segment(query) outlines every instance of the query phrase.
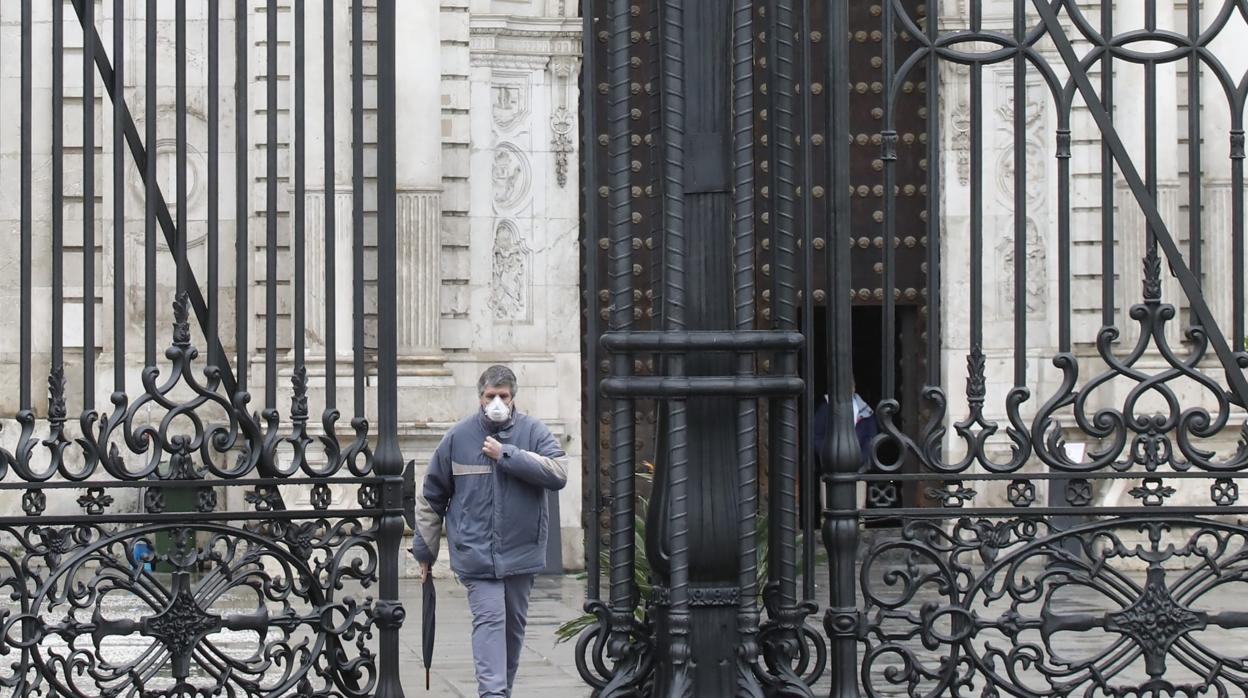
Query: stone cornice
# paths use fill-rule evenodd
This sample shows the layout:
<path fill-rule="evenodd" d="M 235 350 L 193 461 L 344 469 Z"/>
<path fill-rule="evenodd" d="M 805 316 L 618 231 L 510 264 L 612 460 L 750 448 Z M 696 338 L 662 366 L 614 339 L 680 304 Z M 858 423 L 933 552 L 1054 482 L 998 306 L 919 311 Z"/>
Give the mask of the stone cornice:
<path fill-rule="evenodd" d="M 535 18 L 504 15 L 473 15 L 470 21 L 470 41 L 471 65 L 478 66 L 516 68 L 535 70 L 545 69 L 553 57 L 576 58 L 580 56 L 580 33 L 581 23 L 578 18 Z"/>

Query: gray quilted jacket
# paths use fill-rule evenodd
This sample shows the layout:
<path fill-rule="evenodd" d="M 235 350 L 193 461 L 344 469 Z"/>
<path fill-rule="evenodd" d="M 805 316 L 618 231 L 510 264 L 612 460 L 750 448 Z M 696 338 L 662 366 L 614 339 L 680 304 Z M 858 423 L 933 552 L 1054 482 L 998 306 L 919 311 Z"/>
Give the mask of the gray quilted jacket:
<path fill-rule="evenodd" d="M 421 495 L 417 500 L 416 530 L 413 539 L 413 553 L 418 561 L 432 564 L 436 560 L 444 521 L 447 527 L 452 572 L 460 577 L 499 579 L 510 576 L 537 572 L 544 569 L 549 521 L 546 491 L 563 489 L 567 478 L 567 457 L 554 436 L 540 420 L 514 411 L 512 418 L 504 424 L 492 424 L 480 411 L 456 423 L 442 439 L 426 472 Z M 503 443 L 501 458 L 494 462 L 481 451 L 487 435 Z"/>

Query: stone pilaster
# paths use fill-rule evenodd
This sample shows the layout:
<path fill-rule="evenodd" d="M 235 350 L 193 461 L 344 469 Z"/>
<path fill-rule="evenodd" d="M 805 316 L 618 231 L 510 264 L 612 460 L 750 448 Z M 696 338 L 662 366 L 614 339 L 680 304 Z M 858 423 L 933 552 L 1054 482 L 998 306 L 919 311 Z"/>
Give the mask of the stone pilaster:
<path fill-rule="evenodd" d="M 397 214 L 398 236 L 397 246 L 398 288 L 398 344 L 401 357 L 430 356 L 438 352 L 439 294 L 441 285 L 439 272 L 441 197 L 440 188 L 401 189 L 397 195 Z"/>
<path fill-rule="evenodd" d="M 325 253 L 326 218 L 325 191 L 320 188 L 305 191 L 305 237 L 307 273 L 306 282 L 308 297 L 306 323 L 309 343 L 323 352 L 326 345 L 328 328 L 327 299 L 331 294 L 336 301 L 334 309 L 334 332 L 337 353 L 341 356 L 350 354 L 352 350 L 352 273 L 351 190 L 339 187 L 335 194 L 334 258 L 335 276 L 333 289 L 326 289 L 328 262 Z"/>

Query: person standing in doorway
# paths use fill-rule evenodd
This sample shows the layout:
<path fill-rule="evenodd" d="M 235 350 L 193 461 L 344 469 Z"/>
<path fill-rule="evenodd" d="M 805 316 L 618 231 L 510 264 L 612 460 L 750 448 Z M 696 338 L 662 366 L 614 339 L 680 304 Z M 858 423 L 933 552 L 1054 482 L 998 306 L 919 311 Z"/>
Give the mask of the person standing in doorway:
<path fill-rule="evenodd" d="M 413 553 L 421 567 L 422 578 L 428 575 L 437 558 L 444 519 L 447 525 L 451 569 L 466 587 L 472 618 L 472 647 L 480 697 L 511 697 L 525 631 L 529 599 L 535 574 L 545 568 L 548 525 L 547 490 L 561 490 L 567 481 L 567 456 L 552 433 L 540 420 L 518 412 L 513 406 L 518 384 L 513 370 L 497 364 L 486 369 L 478 381 L 479 409 L 453 426 L 442 439 L 426 472 L 421 495 L 417 499 Z"/>
<path fill-rule="evenodd" d="M 854 429 L 860 446 L 861 458 L 860 466 L 865 468 L 869 464 L 871 443 L 879 432 L 877 423 L 871 408 L 857 392 L 855 382 L 852 386 L 852 407 L 854 415 Z M 816 409 L 812 422 L 812 432 L 815 458 L 819 458 L 827 431 L 828 413 L 830 409 L 829 395 L 824 394 Z"/>

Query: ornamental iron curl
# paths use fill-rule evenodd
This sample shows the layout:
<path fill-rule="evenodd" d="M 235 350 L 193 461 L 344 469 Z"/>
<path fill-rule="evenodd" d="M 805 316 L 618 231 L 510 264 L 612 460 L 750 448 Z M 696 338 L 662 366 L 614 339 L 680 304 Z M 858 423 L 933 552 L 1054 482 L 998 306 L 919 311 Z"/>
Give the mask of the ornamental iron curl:
<path fill-rule="evenodd" d="M 283 437 L 281 417 L 276 411 L 248 412 L 249 393 L 224 394 L 219 366 L 195 367 L 200 353 L 190 342 L 187 294 L 183 293 L 174 302 L 173 342 L 164 353 L 170 364 L 169 376 L 161 381 L 159 367 L 145 367 L 140 380 L 144 391 L 132 401 L 124 394 L 113 394 L 114 411 L 100 419 L 84 419 L 82 436 L 71 442 L 64 431 L 64 372 L 56 366 L 49 377 L 49 436 L 41 440 L 34 435 L 34 414 L 17 416 L 23 428 L 15 453 L 0 448 L 0 470 L 14 469 L 25 482 L 44 482 L 57 475 L 78 482 L 96 475 L 98 470 L 116 480 L 221 478 L 234 479 L 256 475 L 287 477 L 301 471 L 312 477 L 332 477 L 345 470 L 356 476 L 368 476 L 374 467 L 367 419 L 353 418 L 354 440 L 344 447 L 332 430 L 336 416 L 327 422 L 329 431 L 318 437 L 328 459 L 322 467 L 309 464 L 308 448 L 313 442 L 306 429 L 306 369 L 301 367 L 292 377 L 294 388 L 290 433 Z M 34 449 L 41 444 L 51 456 L 46 468 L 35 472 L 32 463 Z M 64 454 L 75 442 L 79 446 L 83 466 L 72 470 Z M 287 466 L 278 466 L 277 448 L 285 442 L 293 448 Z M 140 464 L 130 465 L 122 450 L 144 457 Z M 164 413 L 153 421 L 153 408 Z M 232 457 L 231 465 L 220 464 Z"/>
<path fill-rule="evenodd" d="M 1086 472 L 1109 468 L 1122 473 L 1139 467 L 1151 473 L 1165 467 L 1181 471 L 1194 469 L 1215 472 L 1234 472 L 1248 468 L 1248 422 L 1241 426 L 1237 449 L 1225 458 L 1201 446 L 1199 441 L 1221 435 L 1230 424 L 1232 406 L 1241 406 L 1238 398 L 1197 368 L 1209 349 L 1209 329 L 1192 325 L 1185 332 L 1188 348 L 1187 356 L 1179 356 L 1166 337 L 1165 326 L 1177 317 L 1174 305 L 1160 302 L 1160 260 L 1152 253 L 1144 261 L 1144 302 L 1131 307 L 1130 316 L 1139 324 L 1139 338 L 1129 352 L 1119 357 L 1113 347 L 1120 335 L 1117 327 L 1106 326 L 1097 334 L 1097 354 L 1108 367 L 1079 386 L 1079 363 L 1073 354 L 1065 353 L 1055 356 L 1052 364 L 1064 372 L 1060 388 L 1039 410 L 1031 426 L 1037 457 L 1051 468 L 1071 472 Z M 1055 415 L 1070 406 L 1078 431 L 1100 444 L 1081 461 L 1074 461 L 1065 450 L 1066 436 Z M 1103 407 L 1089 415 L 1089 404 L 1094 391 L 1118 377 L 1135 382 L 1118 409 Z M 1213 413 L 1199 404 L 1184 407 L 1173 387 L 1180 379 L 1196 383 L 1217 407 Z M 1136 367 L 1149 352 L 1163 359 L 1168 368 L 1152 374 Z M 1167 407 L 1165 412 L 1141 413 L 1141 404 L 1150 394 Z"/>

